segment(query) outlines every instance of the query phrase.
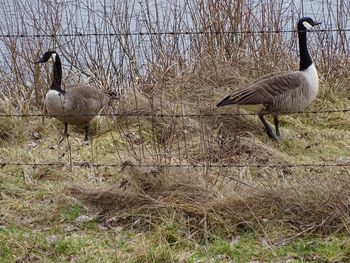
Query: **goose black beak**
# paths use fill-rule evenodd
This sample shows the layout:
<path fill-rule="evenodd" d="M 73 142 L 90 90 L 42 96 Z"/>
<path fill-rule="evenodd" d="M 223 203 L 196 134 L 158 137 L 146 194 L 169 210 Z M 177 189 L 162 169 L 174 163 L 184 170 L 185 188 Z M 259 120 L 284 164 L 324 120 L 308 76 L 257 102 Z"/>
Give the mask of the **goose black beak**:
<path fill-rule="evenodd" d="M 316 26 L 322 24 L 322 22 L 314 22 L 314 26 Z"/>
<path fill-rule="evenodd" d="M 40 59 L 39 60 L 35 62 L 35 64 L 44 63 L 46 61 L 42 58 Z"/>

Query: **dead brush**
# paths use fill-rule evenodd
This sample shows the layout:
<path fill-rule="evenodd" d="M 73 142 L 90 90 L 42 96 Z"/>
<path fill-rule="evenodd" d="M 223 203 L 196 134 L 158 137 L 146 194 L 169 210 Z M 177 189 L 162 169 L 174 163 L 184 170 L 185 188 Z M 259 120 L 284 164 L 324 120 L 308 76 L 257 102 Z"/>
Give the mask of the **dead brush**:
<path fill-rule="evenodd" d="M 118 185 L 104 189 L 89 189 L 78 186 L 67 186 L 66 191 L 94 210 L 99 211 L 104 218 L 110 223 L 112 218 L 117 223 L 132 215 L 143 214 L 149 214 L 149 216 L 156 216 L 159 212 L 167 214 L 174 210 L 184 213 L 184 215 L 203 215 L 203 209 L 202 205 L 205 199 L 205 191 L 201 184 L 188 181 L 185 177 L 180 178 L 181 174 L 176 171 L 170 174 L 159 169 L 145 169 L 135 166 L 130 162 L 125 162 L 121 172 L 123 176 Z M 191 220 L 196 218 L 199 222 L 202 218 L 194 216 Z"/>
<path fill-rule="evenodd" d="M 221 211 L 223 217 L 228 219 L 227 224 L 236 225 L 243 222 L 252 226 L 253 228 L 262 230 L 260 224 L 265 221 L 267 225 L 271 224 L 293 229 L 300 232 L 307 230 L 324 234 L 330 234 L 330 233 L 343 230 L 348 231 L 349 217 L 348 213 L 349 207 L 348 195 L 350 190 L 348 186 L 349 176 L 341 178 L 339 176 L 324 178 L 322 182 L 317 179 L 305 179 L 301 182 L 290 187 L 277 187 L 270 189 L 258 189 L 252 192 L 239 193 L 238 197 L 229 197 L 225 201 L 214 204 L 215 210 Z M 333 176 L 333 174 L 328 175 Z"/>
<path fill-rule="evenodd" d="M 16 138 L 17 135 L 21 132 L 23 128 L 22 123 L 18 118 L 5 117 L 1 116 L 3 117 L 0 117 L 0 142 L 2 142 L 10 140 Z M 10 115 L 15 113 L 15 111 L 14 107 L 10 101 L 6 98 L 0 98 L 0 114 L 6 115 Z"/>
<path fill-rule="evenodd" d="M 322 179 L 316 178 L 297 177 L 300 181 L 290 184 L 278 182 L 281 179 L 275 178 L 276 184 L 269 183 L 270 187 L 267 188 L 257 182 L 249 187 L 238 186 L 230 182 L 223 185 L 214 182 L 215 173 L 211 170 L 208 191 L 208 222 L 211 229 L 225 229 L 229 232 L 235 232 L 244 225 L 253 229 L 257 232 L 263 234 L 265 229 L 280 227 L 296 233 L 306 231 L 328 234 L 340 230 L 349 230 L 349 217 L 348 212 L 350 204 L 348 198 L 350 191 L 350 177 L 343 173 L 336 176 L 330 174 Z M 176 220 L 180 225 L 189 226 L 194 230 L 200 228 L 204 216 L 206 197 L 204 178 L 200 176 L 200 170 L 178 170 L 146 169 L 135 166 L 130 162 L 126 162 L 121 170 L 123 176 L 118 185 L 106 188 L 86 188 L 79 186 L 66 186 L 66 192 L 80 200 L 92 210 L 100 212 L 101 217 L 109 224 L 131 224 L 135 218 L 146 216 L 153 224 L 162 218 L 172 215 L 176 210 Z M 189 177 L 187 173 L 192 173 Z"/>

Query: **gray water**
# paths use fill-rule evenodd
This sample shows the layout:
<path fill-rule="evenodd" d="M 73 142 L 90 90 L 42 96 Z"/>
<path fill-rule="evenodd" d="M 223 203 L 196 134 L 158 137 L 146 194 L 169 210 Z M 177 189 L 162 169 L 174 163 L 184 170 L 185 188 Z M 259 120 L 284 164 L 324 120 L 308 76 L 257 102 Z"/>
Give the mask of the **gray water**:
<path fill-rule="evenodd" d="M 38 0 L 0 0 L 0 25 L 3 33 L 13 34 L 44 33 L 36 30 L 35 26 L 46 23 L 41 20 L 47 11 L 41 4 L 44 1 Z M 88 0 L 74 1 L 76 0 L 57 0 L 52 2 L 58 7 L 57 12 L 61 12 L 62 20 L 61 28 L 57 33 L 65 33 L 69 27 L 74 29 L 79 32 L 85 31 L 85 22 L 89 19 L 87 10 L 92 9 L 98 14 L 96 22 L 102 24 L 106 21 L 102 18 L 105 13 L 111 13 L 119 10 L 108 10 L 108 7 L 113 5 L 114 1 Z M 315 18 L 316 20 L 324 17 L 324 13 L 331 7 L 335 10 L 339 1 L 328 1 L 326 4 L 324 0 L 303 0 L 285 1 L 274 1 L 280 3 L 287 8 L 291 5 L 293 5 L 301 10 L 300 16 L 309 16 Z M 179 10 L 185 10 L 184 16 L 186 16 L 186 11 L 184 6 L 188 4 L 186 0 L 174 0 L 170 1 L 164 0 L 150 0 L 150 13 L 155 18 L 155 3 L 158 6 L 159 20 L 162 21 L 169 15 L 168 7 L 176 3 Z M 142 28 L 137 27 L 137 21 L 142 19 L 142 13 L 147 5 L 142 1 L 135 1 L 134 10 L 128 10 L 129 15 L 131 16 L 130 31 L 135 32 L 142 30 Z M 5 17 L 12 17 L 10 26 L 6 25 Z M 20 24 L 24 21 L 28 24 L 25 31 Z M 331 23 L 336 18 L 330 15 L 330 20 L 325 23 Z M 15 20 L 19 13 L 23 21 Z M 257 15 L 259 15 L 259 9 L 256 9 Z M 350 21 L 346 21 L 345 27 Z M 134 1 L 124 1 L 131 3 Z M 6 27 L 6 32 L 3 31 Z"/>

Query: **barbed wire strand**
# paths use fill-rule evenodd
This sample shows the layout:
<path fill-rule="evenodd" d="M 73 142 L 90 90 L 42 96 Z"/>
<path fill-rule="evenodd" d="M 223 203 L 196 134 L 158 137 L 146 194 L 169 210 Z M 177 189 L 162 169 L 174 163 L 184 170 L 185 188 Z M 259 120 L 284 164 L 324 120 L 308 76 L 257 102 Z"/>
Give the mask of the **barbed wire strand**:
<path fill-rule="evenodd" d="M 74 33 L 45 34 L 15 34 L 11 33 L 5 34 L 0 34 L 0 38 L 40 38 L 71 37 L 87 37 L 96 36 L 94 37 L 103 36 L 142 36 L 165 35 L 206 35 L 233 34 L 267 34 L 290 33 L 295 33 L 299 30 L 292 29 L 290 30 L 258 30 L 236 31 L 203 31 L 199 30 L 187 31 L 174 31 L 152 32 L 125 32 L 115 33 L 117 32 L 101 33 L 96 32 L 88 33 L 82 33 L 78 32 Z M 344 28 L 346 29 L 316 29 L 307 32 L 350 32 L 350 29 Z"/>
<path fill-rule="evenodd" d="M 193 114 L 190 113 L 186 114 L 166 114 L 162 113 L 158 114 L 159 113 L 135 112 L 129 113 L 109 113 L 87 114 L 40 114 L 42 113 L 34 114 L 0 114 L 0 118 L 15 117 L 13 118 L 20 117 L 50 117 L 67 116 L 65 117 L 74 116 L 100 116 L 123 117 L 138 117 L 142 116 L 147 117 L 166 117 L 173 118 L 194 117 L 204 117 L 221 116 L 225 116 L 248 115 L 246 116 L 253 115 L 258 115 L 255 113 L 238 112 L 228 113 L 205 113 L 199 114 L 201 113 Z M 282 112 L 277 113 L 281 115 L 306 114 L 320 114 L 341 113 L 345 113 L 350 112 L 350 107 L 345 109 L 318 110 L 310 111 L 304 111 Z M 267 115 L 275 113 L 269 112 L 262 112 Z"/>
<path fill-rule="evenodd" d="M 302 163 L 280 164 L 230 164 L 206 164 L 202 163 L 192 164 L 133 164 L 129 166 L 140 167 L 156 167 L 179 168 L 203 168 L 207 167 L 214 168 L 309 168 L 316 167 L 320 168 L 327 167 L 350 167 L 350 162 L 345 162 L 343 163 Z M 88 168 L 111 167 L 124 167 L 129 165 L 123 164 L 125 163 L 111 164 L 93 163 L 83 162 L 79 163 L 75 162 L 71 163 L 57 163 L 53 162 L 41 163 L 32 163 L 10 162 L 0 162 L 0 168 L 3 168 L 7 166 L 34 166 L 32 167 L 41 166 L 65 166 L 69 167 L 71 166 L 75 167 Z"/>

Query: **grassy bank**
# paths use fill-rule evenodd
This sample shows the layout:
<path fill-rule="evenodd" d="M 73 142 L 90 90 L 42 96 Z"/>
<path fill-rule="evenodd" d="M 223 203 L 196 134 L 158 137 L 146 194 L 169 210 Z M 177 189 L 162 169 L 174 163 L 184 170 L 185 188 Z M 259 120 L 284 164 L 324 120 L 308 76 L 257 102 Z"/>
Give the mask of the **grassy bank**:
<path fill-rule="evenodd" d="M 228 90 L 254 79 L 258 73 L 250 74 L 248 63 L 203 56 L 180 75 L 169 77 L 161 82 L 141 83 L 136 92 L 127 93 L 120 102 L 118 112 L 122 114 L 143 113 L 142 117 L 98 117 L 93 121 L 92 138 L 88 146 L 83 144 L 81 131 L 73 128 L 70 139 L 58 145 L 63 126 L 53 119 L 36 117 L 18 118 L 2 118 L 0 159 L 4 162 L 43 163 L 64 163 L 66 166 L 3 166 L 0 172 L 1 201 L 1 257 L 5 260 L 50 260 L 77 261 L 114 260 L 136 262 L 165 262 L 174 261 L 191 262 L 204 261 L 206 257 L 205 240 L 209 240 L 208 257 L 217 262 L 235 260 L 239 262 L 258 261 L 322 261 L 327 262 L 346 261 L 348 256 L 348 214 L 349 172 L 347 167 L 309 167 L 255 168 L 215 167 L 221 164 L 276 164 L 281 165 L 330 162 L 342 164 L 349 161 L 349 113 L 333 113 L 288 115 L 281 117 L 283 139 L 278 143 L 271 141 L 264 132 L 257 118 L 253 116 L 221 116 L 172 118 L 155 116 L 156 114 L 195 113 L 231 113 L 231 108 L 216 110 L 214 105 Z M 341 77 L 320 71 L 320 95 L 308 110 L 349 107 L 348 89 L 350 80 L 348 76 Z M 189 165 L 198 163 L 207 163 L 215 166 L 208 169 L 188 167 L 164 167 L 159 165 Z M 16 109 L 5 102 L 3 112 L 14 113 Z M 93 164 L 113 164 L 117 167 L 94 167 Z M 137 167 L 139 162 L 154 165 L 154 167 Z M 207 230 L 203 227 L 207 217 Z"/>
<path fill-rule="evenodd" d="M 268 72 L 290 70 L 298 67 L 296 33 L 264 34 L 174 34 L 167 35 L 101 36 L 88 37 L 62 36 L 39 38 L 2 38 L 0 84 L 0 171 L 0 262 L 97 262 L 348 262 L 350 254 L 349 231 L 350 157 L 350 112 L 334 112 L 287 114 L 280 117 L 282 139 L 277 143 L 268 138 L 256 116 L 229 115 L 237 111 L 231 107 L 215 108 L 216 103 L 233 90 Z M 29 10 L 35 11 L 30 1 L 23 0 L 1 27 L 4 33 L 21 28 L 26 32 L 74 33 L 82 18 L 88 16 L 81 33 L 129 32 L 135 29 L 145 32 L 198 31 L 251 31 L 291 29 L 295 27 L 295 18 L 300 16 L 301 10 L 293 4 L 287 6 L 275 5 L 270 1 L 261 1 L 256 4 L 232 0 L 219 5 L 217 1 L 197 2 L 188 1 L 182 9 L 175 4 L 154 7 L 169 20 L 163 20 L 147 11 L 151 2 L 132 2 L 86 8 L 84 1 L 78 1 L 73 10 L 62 3 L 41 2 L 38 10 L 45 19 L 39 23 Z M 43 99 L 50 81 L 50 67 L 36 68 L 33 63 L 46 49 L 56 49 L 62 56 L 64 68 L 64 83 L 82 81 L 119 94 L 121 98 L 103 113 L 118 113 L 114 116 L 98 116 L 92 123 L 91 140 L 87 146 L 83 141 L 83 131 L 70 126 L 70 137 L 59 144 L 63 128 L 61 123 L 47 117 L 24 115 L 45 114 Z M 309 33 L 309 47 L 318 70 L 320 82 L 319 94 L 307 111 L 322 111 L 350 108 L 350 68 L 347 39 L 344 32 L 320 32 Z M 348 17 L 348 6 L 344 2 L 341 9 L 329 6 L 337 16 L 336 24 L 326 22 L 323 28 L 339 28 Z M 330 21 L 330 14 L 323 13 L 322 21 Z M 131 13 L 139 5 L 143 6 L 139 14 Z M 297 166 L 300 164 L 320 164 L 320 166 Z M 21 7 L 26 7 L 27 13 L 20 13 Z M 65 25 L 66 18 L 71 18 L 71 24 Z M 23 115 L 15 117 L 3 116 L 12 114 Z M 3 10 L 10 8 L 3 2 Z M 326 162 L 336 166 L 322 166 Z"/>

